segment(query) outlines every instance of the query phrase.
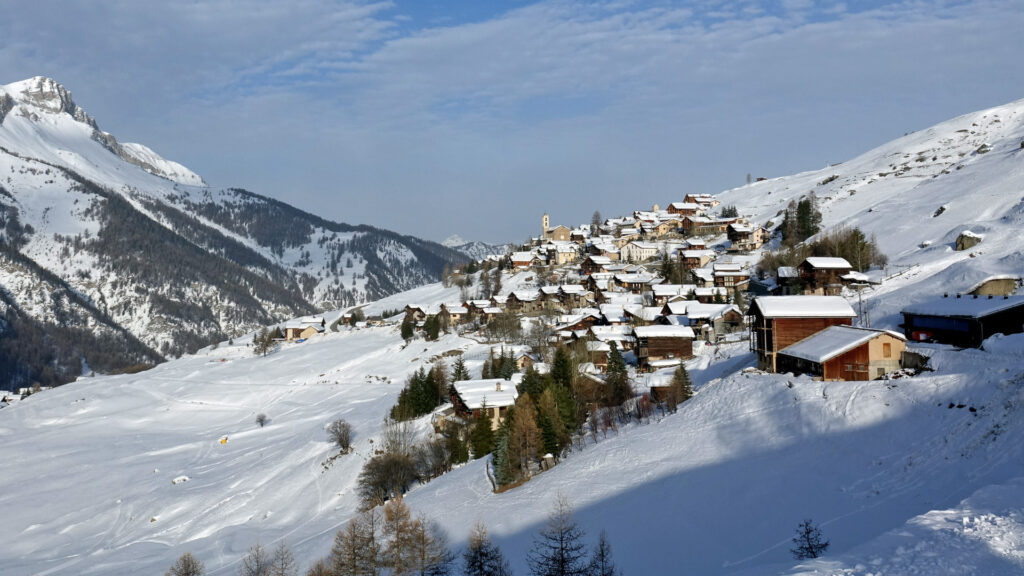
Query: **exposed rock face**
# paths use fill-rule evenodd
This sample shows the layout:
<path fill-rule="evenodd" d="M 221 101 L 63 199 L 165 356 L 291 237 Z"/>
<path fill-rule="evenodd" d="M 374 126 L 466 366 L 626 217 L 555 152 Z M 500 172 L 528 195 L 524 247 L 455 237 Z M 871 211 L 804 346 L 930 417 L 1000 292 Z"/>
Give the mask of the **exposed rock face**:
<path fill-rule="evenodd" d="M 7 94 L 0 94 L 0 124 L 2 124 L 7 115 L 11 110 L 15 103 L 13 99 Z"/>
<path fill-rule="evenodd" d="M 968 230 L 966 230 L 959 235 L 956 240 L 956 245 L 955 250 L 960 251 L 967 250 L 982 242 L 982 236 L 974 233 Z"/>
<path fill-rule="evenodd" d="M 54 113 L 67 113 L 79 121 L 96 128 L 95 120 L 74 102 L 71 92 L 60 84 L 49 78 L 38 76 L 20 83 L 21 93 L 20 98 L 38 108 Z"/>

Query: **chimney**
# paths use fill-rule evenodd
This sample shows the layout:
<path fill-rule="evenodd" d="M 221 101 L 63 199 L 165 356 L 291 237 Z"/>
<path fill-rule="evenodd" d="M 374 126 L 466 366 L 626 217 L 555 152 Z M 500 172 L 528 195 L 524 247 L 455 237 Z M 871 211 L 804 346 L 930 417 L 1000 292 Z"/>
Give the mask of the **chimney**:
<path fill-rule="evenodd" d="M 501 382 L 499 381 L 497 382 L 496 383 L 496 391 L 501 391 Z"/>

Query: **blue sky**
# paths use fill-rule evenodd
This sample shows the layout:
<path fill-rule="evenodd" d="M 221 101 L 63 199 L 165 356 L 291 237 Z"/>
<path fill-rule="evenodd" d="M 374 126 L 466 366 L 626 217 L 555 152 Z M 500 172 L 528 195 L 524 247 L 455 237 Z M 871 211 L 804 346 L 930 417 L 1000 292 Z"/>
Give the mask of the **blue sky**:
<path fill-rule="evenodd" d="M 1024 98 L 1024 1 L 933 2 L 697 1 L 433 1 L 195 0 L 171 3 L 136 0 L 87 2 L 0 2 L 0 84 L 44 74 L 64 84 L 107 131 L 124 141 L 138 141 L 195 170 L 214 186 L 238 186 L 281 199 L 336 221 L 372 224 L 437 240 L 455 232 L 469 239 L 517 242 L 536 232 L 542 211 L 550 212 L 555 223 L 586 223 L 595 209 L 608 216 L 679 199 L 687 192 L 715 192 L 744 184 L 746 174 L 770 177 L 813 169 L 849 158 L 903 134 L 964 113 Z"/>

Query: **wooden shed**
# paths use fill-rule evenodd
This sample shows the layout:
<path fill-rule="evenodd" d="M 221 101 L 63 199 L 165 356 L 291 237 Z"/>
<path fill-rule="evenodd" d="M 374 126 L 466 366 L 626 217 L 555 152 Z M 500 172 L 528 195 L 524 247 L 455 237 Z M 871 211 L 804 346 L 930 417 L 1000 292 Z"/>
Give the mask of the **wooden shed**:
<path fill-rule="evenodd" d="M 1024 332 L 1024 296 L 997 296 L 959 295 L 951 296 L 947 294 L 942 297 L 934 298 L 912 305 L 902 310 L 904 334 L 914 341 L 935 341 L 961 347 L 978 347 L 987 338 L 996 333 L 1011 334 Z"/>
<path fill-rule="evenodd" d="M 862 381 L 873 380 L 900 368 L 900 359 L 905 348 L 906 338 L 902 335 L 892 331 L 837 325 L 825 329 L 779 351 L 777 361 L 777 371 L 810 374 L 832 381 Z"/>

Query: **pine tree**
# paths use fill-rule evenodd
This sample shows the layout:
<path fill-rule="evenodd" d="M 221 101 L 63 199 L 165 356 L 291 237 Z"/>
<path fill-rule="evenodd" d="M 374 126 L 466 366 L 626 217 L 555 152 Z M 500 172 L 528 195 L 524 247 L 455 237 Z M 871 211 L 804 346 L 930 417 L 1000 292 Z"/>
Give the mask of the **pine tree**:
<path fill-rule="evenodd" d="M 504 558 L 498 546 L 491 541 L 483 524 L 478 523 L 471 532 L 468 545 L 462 556 L 464 576 L 512 576 L 510 565 Z"/>
<path fill-rule="evenodd" d="M 606 533 L 602 530 L 599 536 L 598 542 L 592 553 L 587 571 L 587 576 L 621 576 L 621 572 L 615 565 L 612 556 L 611 546 L 608 542 Z"/>
<path fill-rule="evenodd" d="M 406 314 L 402 322 L 400 330 L 401 332 L 401 337 L 407 342 L 413 338 L 415 331 L 415 322 L 411 314 Z"/>
<path fill-rule="evenodd" d="M 799 560 L 817 558 L 826 552 L 830 543 L 828 540 L 824 540 L 820 529 L 815 525 L 811 519 L 806 519 L 796 528 L 796 536 L 792 538 L 792 542 L 797 546 L 790 550 L 794 557 Z"/>
<path fill-rule="evenodd" d="M 166 576 L 205 576 L 206 572 L 203 563 L 190 553 L 187 552 L 179 557 L 172 567 L 166 574 Z"/>
<path fill-rule="evenodd" d="M 426 317 L 423 326 L 424 333 L 427 340 L 436 341 L 440 333 L 440 322 L 436 315 L 431 315 Z"/>
<path fill-rule="evenodd" d="M 684 402 L 693 396 L 692 381 L 684 364 L 680 364 L 673 375 L 673 384 L 677 389 L 679 393 L 679 403 Z"/>
<path fill-rule="evenodd" d="M 460 354 L 455 362 L 452 369 L 452 382 L 472 379 L 471 376 L 463 358 Z"/>
<path fill-rule="evenodd" d="M 609 405 L 620 405 L 633 396 L 633 391 L 629 381 L 625 361 L 618 349 L 617 345 L 615 341 L 609 341 L 610 349 L 608 356 L 608 361 L 605 380 L 606 384 Z"/>
<path fill-rule="evenodd" d="M 584 559 L 585 547 L 582 541 L 584 532 L 574 520 L 572 507 L 565 496 L 559 495 L 545 525 L 534 538 L 532 547 L 527 553 L 527 562 L 533 576 L 586 576 L 587 572 Z"/>
<path fill-rule="evenodd" d="M 484 404 L 480 411 L 480 416 L 475 419 L 471 433 L 470 440 L 474 459 L 480 458 L 492 452 L 494 448 L 494 432 L 489 408 Z"/>
<path fill-rule="evenodd" d="M 510 433 L 510 420 L 514 414 L 513 410 L 513 414 L 509 414 L 498 430 L 494 440 L 494 447 L 492 455 L 492 466 L 494 470 L 495 483 L 499 486 L 508 485 L 514 481 L 514 473 L 509 455 Z"/>
<path fill-rule="evenodd" d="M 568 387 L 572 385 L 572 363 L 568 349 L 564 346 L 559 346 L 555 352 L 551 372 L 551 376 L 555 383 Z"/>

